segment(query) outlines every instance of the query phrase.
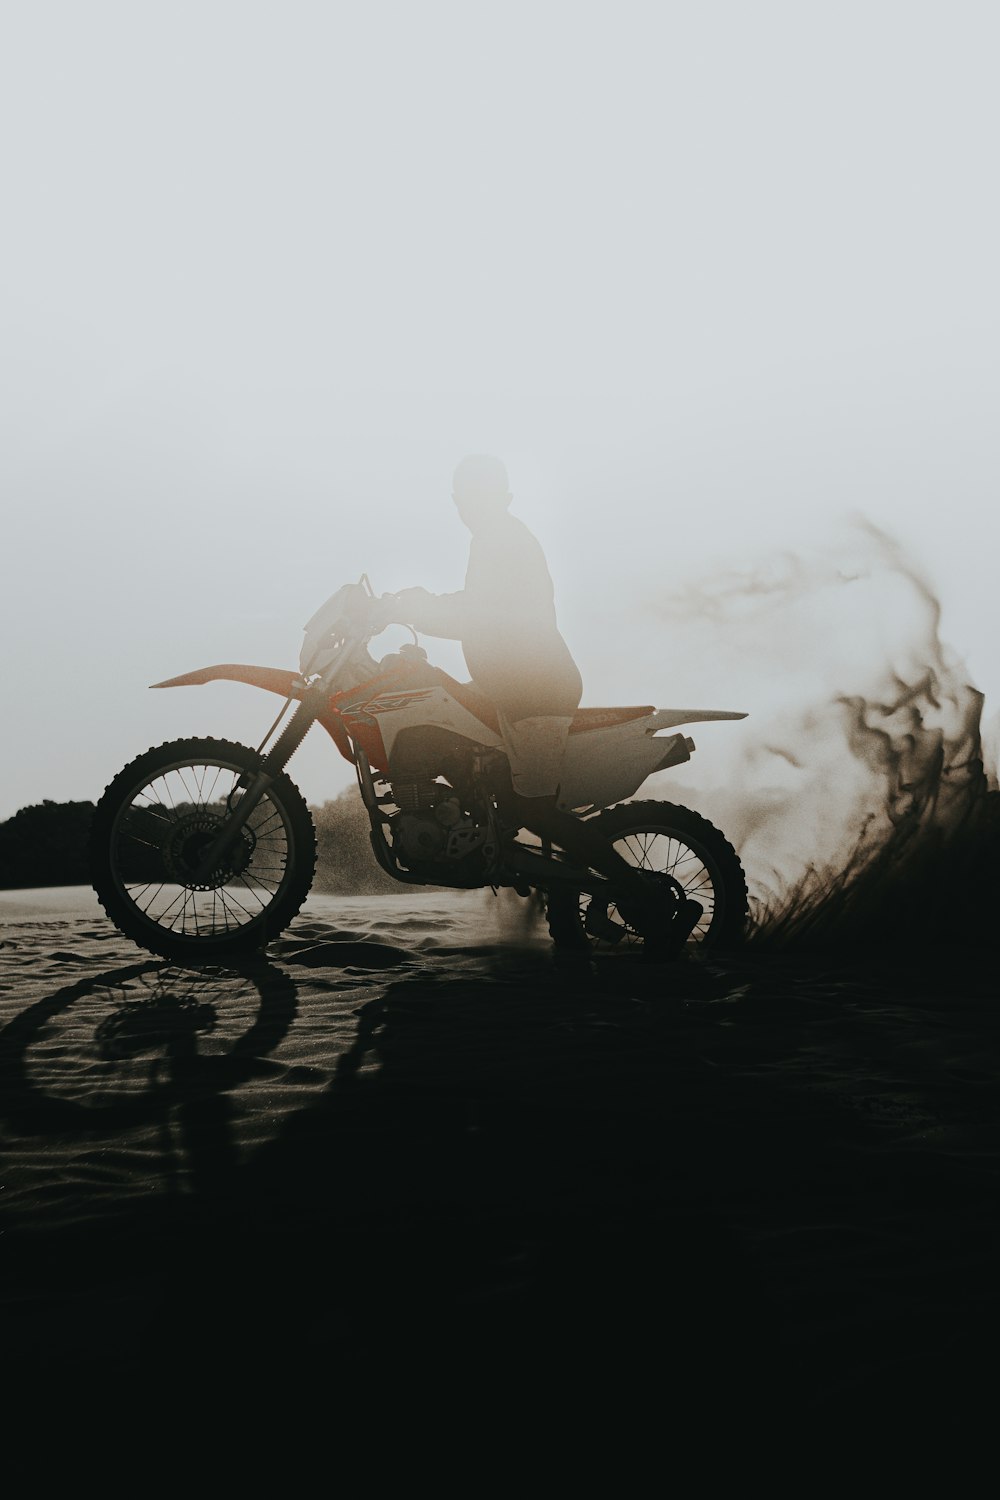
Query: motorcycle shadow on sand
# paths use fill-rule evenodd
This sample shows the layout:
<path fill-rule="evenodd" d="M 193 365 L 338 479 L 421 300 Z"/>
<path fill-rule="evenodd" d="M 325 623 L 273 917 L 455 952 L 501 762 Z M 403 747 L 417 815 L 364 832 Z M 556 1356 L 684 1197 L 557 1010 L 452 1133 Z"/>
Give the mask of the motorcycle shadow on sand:
<path fill-rule="evenodd" d="M 549 953 L 500 947 L 409 956 L 358 1008 L 356 1032 L 325 1092 L 283 1122 L 240 1171 L 226 1220 L 217 1219 L 212 1262 L 226 1267 L 224 1304 L 216 1281 L 190 1276 L 173 1284 L 170 1319 L 204 1331 L 235 1368 L 291 1362 L 320 1399 L 373 1382 L 418 1399 L 433 1367 L 436 1398 L 535 1398 L 546 1411 L 569 1392 L 585 1402 L 688 1422 L 823 1418 L 865 1407 L 883 1414 L 976 1407 L 971 1324 L 991 1261 L 932 1283 L 944 1309 L 939 1323 L 925 1313 L 928 1247 L 946 1258 L 957 1225 L 974 1223 L 979 1188 L 944 1169 L 937 1151 L 920 1149 L 926 1105 L 901 1098 L 898 1124 L 845 1106 L 860 1056 L 893 1020 L 878 993 L 873 1009 L 858 975 L 808 959 L 713 955 L 663 970 L 622 962 L 556 967 Z M 928 1376 L 929 1350 L 948 1382 Z"/>
<path fill-rule="evenodd" d="M 933 1283 L 949 1316 L 937 1327 L 923 1312 L 929 1251 L 947 1256 L 953 1234 L 971 1232 L 981 1186 L 922 1145 L 925 1105 L 902 1102 L 899 1123 L 843 1104 L 860 1057 L 912 1023 L 913 1001 L 896 1022 L 880 994 L 815 961 L 715 955 L 665 968 L 610 960 L 558 967 L 542 948 L 408 949 L 308 941 L 231 976 L 232 1027 L 221 1027 L 217 976 L 148 962 L 67 987 L 28 1009 L 0 1035 L 0 1075 L 12 1130 L 47 1145 L 181 1117 L 191 1167 L 183 1190 L 90 1210 L 65 1228 L 4 1236 L 7 1347 L 24 1363 L 58 1360 L 62 1370 L 191 1377 L 201 1367 L 228 1387 L 281 1370 L 319 1400 L 355 1389 L 420 1393 L 431 1365 L 451 1396 L 515 1390 L 547 1402 L 568 1391 L 678 1420 L 855 1409 L 859 1398 L 885 1413 L 888 1381 L 907 1408 L 943 1400 L 941 1382 L 927 1384 L 927 1350 L 966 1400 L 975 1394 L 955 1376 L 971 1299 L 981 1308 L 978 1262 L 963 1262 L 963 1280 Z M 268 1060 L 301 1009 L 340 989 L 354 1011 L 328 1085 L 282 1115 L 269 1103 Z M 136 1095 L 115 1097 L 85 1068 L 76 1094 L 31 1062 L 50 1025 L 79 1011 L 95 1058 L 161 1057 L 136 1078 Z M 261 1085 L 249 1108 L 267 1127 L 242 1158 L 235 1151 L 227 1091 L 253 1077 Z M 311 998 L 284 970 L 308 968 Z M 116 996 L 132 994 L 130 1017 Z"/>
<path fill-rule="evenodd" d="M 611 1370 L 617 1387 L 645 1400 L 703 1401 L 703 1382 L 710 1379 L 715 1399 L 745 1399 L 752 1368 L 770 1334 L 770 1302 L 753 1265 L 715 1211 L 711 1157 L 733 1153 L 724 1139 L 739 1108 L 739 1088 L 696 1061 L 697 1099 L 690 1078 L 699 1029 L 684 1031 L 690 994 L 725 991 L 729 978 L 696 967 L 673 985 L 634 964 L 556 967 L 548 953 L 478 952 L 473 970 L 429 975 L 425 964 L 391 981 L 358 1010 L 357 1035 L 324 1096 L 287 1120 L 244 1168 L 233 1232 L 244 1238 L 252 1222 L 256 1264 L 268 1267 L 268 1317 L 228 1327 L 227 1344 L 248 1358 L 285 1358 L 294 1350 L 334 1386 L 350 1373 L 420 1382 L 431 1354 L 460 1377 L 487 1385 L 514 1377 L 522 1390 L 539 1380 L 605 1391 Z M 232 1305 L 247 1307 L 259 1278 L 254 1270 Z M 248 1269 L 235 1241 L 223 1254 L 226 1264 Z"/>
<path fill-rule="evenodd" d="M 159 1152 L 160 1191 L 92 1200 L 81 1183 L 69 1222 L 5 1236 L 8 1347 L 26 1362 L 58 1359 L 60 1366 L 166 1373 L 209 1351 L 216 1371 L 300 1358 L 338 1382 L 361 1364 L 413 1373 L 429 1346 L 451 1349 L 468 1371 L 523 1363 L 528 1350 L 564 1373 L 666 1341 L 699 1368 L 715 1362 L 723 1329 L 727 1346 L 759 1337 L 762 1296 L 751 1269 L 712 1210 L 711 1196 L 673 1138 L 685 1106 L 662 1071 L 684 1001 L 634 965 L 556 967 L 549 952 L 483 948 L 464 970 L 439 948 L 430 967 L 416 954 L 386 948 L 373 957 L 372 998 L 357 1008 L 357 1030 L 324 1094 L 268 1123 L 271 1138 L 239 1159 L 228 1092 L 257 1077 L 263 1083 L 253 1110 L 267 1109 L 267 1057 L 289 1032 L 299 1003 L 287 966 L 310 966 L 312 983 L 342 979 L 331 962 L 366 955 L 307 944 L 274 962 L 194 972 L 152 960 L 82 980 L 30 1006 L 0 1034 L 3 1113 L 14 1137 L 58 1155 L 69 1140 L 92 1162 L 96 1140 L 120 1147 L 143 1132 L 147 1152 Z M 41 1054 L 54 1045 L 75 1060 L 62 1072 Z M 649 1050 L 650 1013 L 660 1044 Z"/>
<path fill-rule="evenodd" d="M 68 984 L 26 1008 L 0 1032 L 0 1107 L 10 1188 L 2 1240 L 6 1346 L 11 1359 L 69 1370 L 81 1365 L 142 1364 L 148 1351 L 169 1341 L 170 1330 L 161 1326 L 158 1310 L 181 1262 L 209 1237 L 213 1220 L 224 1212 L 239 1174 L 231 1091 L 269 1074 L 268 1056 L 288 1034 L 296 1015 L 296 985 L 285 971 L 266 961 L 192 970 L 149 959 Z M 37 1213 L 27 1192 L 17 1192 L 19 1178 L 32 1184 Z"/>
<path fill-rule="evenodd" d="M 205 1106 L 254 1077 L 266 1056 L 285 1038 L 297 1014 L 295 981 L 276 965 L 262 960 L 193 969 L 154 959 L 86 978 L 57 990 L 23 1011 L 0 1032 L 0 1082 L 3 1115 L 20 1129 L 40 1134 L 122 1129 L 154 1121 L 170 1110 L 192 1111 L 194 1119 L 204 1114 Z M 58 1070 L 34 1062 L 35 1054 L 55 1051 L 67 1054 L 68 1065 Z M 189 1140 L 197 1155 L 200 1148 L 197 1129 Z"/>

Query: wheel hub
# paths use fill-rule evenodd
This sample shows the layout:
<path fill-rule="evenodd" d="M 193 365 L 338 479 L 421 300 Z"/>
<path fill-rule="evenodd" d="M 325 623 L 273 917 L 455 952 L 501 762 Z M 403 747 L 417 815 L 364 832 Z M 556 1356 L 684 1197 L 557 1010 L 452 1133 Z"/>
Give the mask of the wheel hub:
<path fill-rule="evenodd" d="M 205 891 L 218 889 L 245 871 L 256 847 L 256 838 L 247 824 L 241 828 L 236 839 L 207 878 L 196 878 L 204 853 L 223 826 L 224 818 L 203 811 L 190 814 L 175 823 L 163 846 L 162 852 L 166 867 L 173 880 L 189 889 Z"/>

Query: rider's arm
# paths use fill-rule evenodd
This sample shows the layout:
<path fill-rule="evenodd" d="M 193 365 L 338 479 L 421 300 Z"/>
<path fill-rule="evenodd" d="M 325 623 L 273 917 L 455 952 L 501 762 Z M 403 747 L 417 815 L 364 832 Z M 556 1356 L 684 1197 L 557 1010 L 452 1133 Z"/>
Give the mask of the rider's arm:
<path fill-rule="evenodd" d="M 391 612 L 388 622 L 411 625 L 420 633 L 439 638 L 462 639 L 465 622 L 465 591 L 436 596 L 418 587 L 401 591 L 385 601 Z"/>

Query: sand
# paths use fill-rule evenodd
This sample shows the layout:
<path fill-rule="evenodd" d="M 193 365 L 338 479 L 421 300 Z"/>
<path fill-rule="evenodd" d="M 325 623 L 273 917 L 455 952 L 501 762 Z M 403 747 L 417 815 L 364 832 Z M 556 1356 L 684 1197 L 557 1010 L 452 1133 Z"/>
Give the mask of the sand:
<path fill-rule="evenodd" d="M 729 1422 L 738 1414 L 833 1423 L 953 1411 L 976 1421 L 995 1394 L 976 1372 L 996 1346 L 1000 1039 L 991 957 L 938 949 L 911 961 L 738 954 L 649 969 L 616 954 L 590 966 L 558 963 L 525 904 L 486 893 L 314 898 L 262 965 L 192 972 L 141 952 L 106 922 L 89 890 L 0 892 L 0 1131 L 4 1350 L 7 1365 L 38 1379 L 187 1379 L 207 1365 L 223 1384 L 297 1376 L 325 1390 L 377 1380 L 413 1390 L 443 1363 L 464 1386 L 514 1377 L 515 1388 L 614 1393 L 635 1409 Z"/>

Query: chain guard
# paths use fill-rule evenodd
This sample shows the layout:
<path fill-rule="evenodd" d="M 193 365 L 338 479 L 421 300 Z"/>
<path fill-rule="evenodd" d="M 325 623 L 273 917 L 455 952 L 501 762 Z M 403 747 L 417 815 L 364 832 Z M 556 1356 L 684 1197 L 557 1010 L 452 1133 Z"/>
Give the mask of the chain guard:
<path fill-rule="evenodd" d="M 628 936 L 641 937 L 638 927 L 629 912 L 627 902 L 622 906 L 613 898 L 599 898 L 592 895 L 584 916 L 584 926 L 587 933 L 601 941 L 614 945 L 619 943 Z M 676 917 L 685 898 L 685 893 L 676 878 L 665 872 L 649 871 L 644 872 L 649 883 L 660 888 L 667 901 L 672 898 L 673 908 L 670 912 L 670 922 Z M 613 907 L 620 919 L 616 922 L 610 914 Z"/>

